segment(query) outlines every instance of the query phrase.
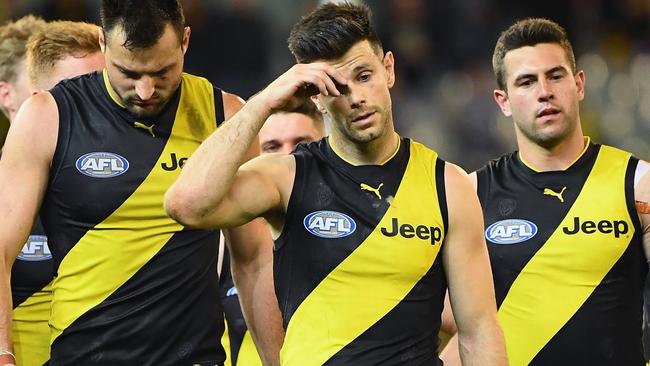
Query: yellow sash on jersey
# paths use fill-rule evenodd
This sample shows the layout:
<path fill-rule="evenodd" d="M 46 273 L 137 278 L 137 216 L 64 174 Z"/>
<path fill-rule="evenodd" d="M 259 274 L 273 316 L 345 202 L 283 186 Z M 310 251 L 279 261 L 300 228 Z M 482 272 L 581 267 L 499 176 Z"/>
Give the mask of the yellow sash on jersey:
<path fill-rule="evenodd" d="M 158 160 L 147 177 L 125 202 L 107 218 L 85 234 L 64 257 L 53 285 L 53 293 L 51 327 L 53 341 L 79 317 L 102 302 L 126 282 L 155 255 L 182 226 L 167 216 L 163 206 L 164 193 L 177 177 L 181 170 L 167 171 L 161 168 L 161 164 L 168 159 L 172 152 L 180 156 L 189 157 L 199 145 L 216 127 L 213 86 L 204 79 L 183 73 L 181 96 L 171 135 Z"/>
<path fill-rule="evenodd" d="M 236 365 L 232 363 L 233 358 L 231 354 L 231 344 L 227 322 L 223 322 L 226 323 L 224 333 L 221 339 L 221 343 L 226 353 L 226 360 L 223 366 L 262 366 L 262 362 L 252 338 L 250 331 L 246 330 L 239 349 L 237 352 L 237 360 Z"/>
<path fill-rule="evenodd" d="M 262 366 L 262 362 L 260 357 L 258 353 L 249 330 L 247 330 L 244 335 L 238 354 L 237 362 L 237 366 Z"/>
<path fill-rule="evenodd" d="M 408 239 L 399 235 L 389 238 L 381 234 L 380 227 L 391 227 L 392 218 L 399 218 L 400 223 L 421 224 L 438 227 L 443 230 L 443 222 L 438 201 L 435 172 L 436 153 L 412 141 L 410 159 L 400 186 L 387 212 L 367 239 L 333 270 L 307 297 L 300 305 L 290 320 L 281 352 L 281 364 L 306 366 L 321 365 L 373 325 L 400 303 L 432 266 L 440 250 L 440 245 L 431 245 L 429 241 L 412 238 Z"/>
<path fill-rule="evenodd" d="M 226 359 L 224 363 L 224 366 L 233 366 L 232 363 L 231 347 L 230 343 L 229 330 L 228 323 L 224 317 L 224 332 L 221 338 L 221 344 L 224 349 L 226 355 Z"/>
<path fill-rule="evenodd" d="M 17 365 L 36 365 L 40 366 L 46 363 L 50 358 L 50 331 L 48 323 L 50 318 L 51 282 L 41 290 L 35 293 L 14 309 L 12 314 L 13 320 L 12 324 L 13 346 L 17 362 Z"/>
<path fill-rule="evenodd" d="M 560 225 L 543 246 L 525 266 L 512 285 L 498 312 L 498 316 L 504 332 L 508 357 L 512 366 L 528 365 L 536 355 L 579 309 L 626 250 L 634 234 L 634 228 L 626 205 L 625 178 L 630 153 L 602 145 L 592 170 L 575 202 Z M 613 233 L 603 233 L 597 230 L 589 234 L 582 231 L 569 235 L 563 233 L 563 228 L 573 229 L 575 216 L 582 222 L 589 220 L 597 223 L 603 220 L 624 220 L 628 226 L 628 232 L 616 238 Z M 610 226 L 604 225 L 605 230 L 610 230 Z M 568 187 L 567 190 L 580 188 Z"/>

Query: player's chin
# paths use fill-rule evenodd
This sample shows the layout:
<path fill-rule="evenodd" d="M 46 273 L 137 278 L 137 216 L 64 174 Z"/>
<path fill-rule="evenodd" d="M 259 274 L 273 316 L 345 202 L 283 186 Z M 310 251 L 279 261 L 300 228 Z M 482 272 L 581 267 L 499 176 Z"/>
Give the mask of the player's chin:
<path fill-rule="evenodd" d="M 544 131 L 543 133 L 539 133 L 536 139 L 538 144 L 545 147 L 550 148 L 557 146 L 568 138 L 568 133 L 567 129 L 556 129 Z"/>
<path fill-rule="evenodd" d="M 134 105 L 129 108 L 130 112 L 136 116 L 140 118 L 148 118 L 157 116 L 161 110 L 160 106 L 149 106 L 145 107 Z"/>
<path fill-rule="evenodd" d="M 370 142 L 375 140 L 379 137 L 379 133 L 376 132 L 369 129 L 364 130 L 360 131 L 355 131 L 351 133 L 352 139 L 353 140 L 360 143 L 365 143 Z"/>

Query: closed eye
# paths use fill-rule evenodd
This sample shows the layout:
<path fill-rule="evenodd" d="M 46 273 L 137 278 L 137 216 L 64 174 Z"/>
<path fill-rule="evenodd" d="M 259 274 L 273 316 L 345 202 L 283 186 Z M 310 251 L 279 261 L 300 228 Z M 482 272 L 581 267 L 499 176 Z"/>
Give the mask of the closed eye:
<path fill-rule="evenodd" d="M 265 152 L 274 152 L 278 151 L 279 147 L 281 147 L 277 144 L 271 143 L 266 143 L 262 145 L 262 151 Z"/>

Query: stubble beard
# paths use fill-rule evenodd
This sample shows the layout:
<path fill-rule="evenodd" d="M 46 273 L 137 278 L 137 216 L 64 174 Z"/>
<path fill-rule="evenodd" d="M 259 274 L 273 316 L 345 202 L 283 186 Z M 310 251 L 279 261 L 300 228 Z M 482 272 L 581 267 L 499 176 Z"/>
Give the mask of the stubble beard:
<path fill-rule="evenodd" d="M 527 139 L 535 144 L 544 148 L 545 149 L 551 149 L 559 145 L 564 141 L 572 134 L 576 127 L 576 122 L 571 122 L 573 119 L 566 115 L 563 120 L 555 122 L 562 124 L 560 127 L 548 132 L 543 131 L 543 129 L 535 126 L 534 122 L 528 125 L 519 122 L 515 122 L 519 130 Z"/>
<path fill-rule="evenodd" d="M 383 110 L 375 109 L 375 113 L 379 116 L 379 120 L 377 124 L 368 128 L 361 130 L 354 129 L 352 126 L 352 122 L 345 124 L 341 131 L 350 142 L 361 144 L 369 143 L 379 138 L 385 134 L 388 125 L 388 121 L 386 115 Z"/>
<path fill-rule="evenodd" d="M 160 114 L 169 101 L 170 100 L 164 100 L 153 109 L 142 109 L 128 103 L 126 107 L 130 113 L 139 118 L 151 118 L 156 116 Z"/>

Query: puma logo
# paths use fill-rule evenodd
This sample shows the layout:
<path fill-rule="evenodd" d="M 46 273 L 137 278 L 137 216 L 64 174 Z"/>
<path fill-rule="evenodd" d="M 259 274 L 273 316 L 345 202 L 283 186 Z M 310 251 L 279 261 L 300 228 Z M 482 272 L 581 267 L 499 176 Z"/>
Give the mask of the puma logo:
<path fill-rule="evenodd" d="M 544 196 L 545 195 L 553 196 L 557 198 L 563 203 L 564 201 L 563 197 L 563 193 L 566 189 L 566 187 L 562 187 L 564 188 L 558 193 L 554 191 L 549 188 L 545 188 L 543 192 Z"/>
<path fill-rule="evenodd" d="M 147 131 L 151 134 L 152 137 L 156 137 L 155 136 L 153 129 L 153 126 L 154 128 L 155 124 L 153 124 L 150 126 L 148 126 L 140 122 L 134 122 L 134 127 L 137 128 L 143 129 Z"/>
<path fill-rule="evenodd" d="M 374 193 L 381 201 L 382 198 L 380 192 L 380 190 L 383 185 L 383 183 L 379 183 L 381 184 L 376 188 L 374 188 L 365 183 L 361 183 L 360 186 L 361 190 L 369 191 Z"/>

